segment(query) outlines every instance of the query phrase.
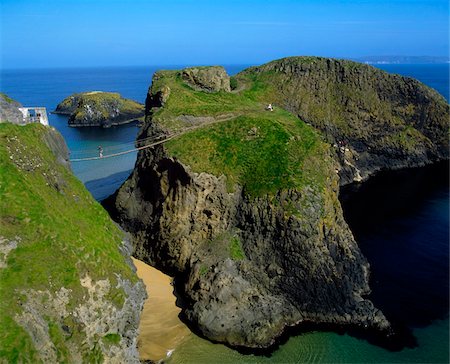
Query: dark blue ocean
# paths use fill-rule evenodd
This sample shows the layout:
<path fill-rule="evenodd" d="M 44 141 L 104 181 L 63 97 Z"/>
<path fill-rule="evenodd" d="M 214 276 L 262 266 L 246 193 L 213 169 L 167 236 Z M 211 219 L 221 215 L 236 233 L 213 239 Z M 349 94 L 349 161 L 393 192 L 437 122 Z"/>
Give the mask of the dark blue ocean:
<path fill-rule="evenodd" d="M 373 291 L 370 297 L 392 322 L 405 330 L 409 346 L 397 351 L 390 351 L 347 333 L 311 332 L 291 338 L 269 357 L 261 357 L 240 354 L 222 345 L 213 344 L 193 335 L 174 352 L 169 363 L 228 363 L 353 362 L 449 362 L 449 192 L 448 167 L 446 163 L 431 167 L 382 174 L 359 186 L 351 186 L 342 191 L 341 198 L 345 216 L 363 252 L 371 264 L 372 277 L 371 286 Z M 45 106 L 48 111 L 54 110 L 57 104 L 72 93 L 96 90 L 119 92 L 125 97 L 144 102 L 153 72 L 166 67 L 136 67 L 130 68 L 19 70 L 0 70 L 0 90 L 26 106 Z M 67 127 L 67 117 L 50 114 L 49 121 L 64 137 L 74 157 L 96 152 L 97 145 L 101 145 L 106 150 L 121 150 L 133 144 L 138 129 L 138 125 L 128 125 L 107 129 L 93 128 L 81 129 Z M 73 170 L 95 197 L 100 200 L 112 193 L 127 177 L 134 164 L 136 155 L 131 153 L 119 158 L 101 161 L 73 163 Z M 436 65 L 382 65 L 378 66 L 386 71 L 416 78 L 438 91 L 449 101 L 449 64 Z M 229 74 L 235 74 L 246 66 L 226 66 Z"/>

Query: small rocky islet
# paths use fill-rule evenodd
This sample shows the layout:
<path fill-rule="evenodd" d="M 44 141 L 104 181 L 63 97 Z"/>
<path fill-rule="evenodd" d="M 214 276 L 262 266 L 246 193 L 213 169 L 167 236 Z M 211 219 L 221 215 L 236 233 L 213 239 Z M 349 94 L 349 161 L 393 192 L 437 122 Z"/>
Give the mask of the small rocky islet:
<path fill-rule="evenodd" d="M 175 276 L 175 286 L 183 304 L 182 313 L 193 329 L 210 340 L 253 350 L 271 347 L 289 326 L 327 324 L 371 330 L 387 337 L 395 332 L 388 320 L 368 299 L 370 268 L 344 219 L 338 198 L 339 188 L 354 181 L 363 181 L 380 170 L 419 166 L 448 159 L 449 104 L 438 93 L 415 80 L 394 75 L 355 62 L 312 57 L 292 57 L 248 69 L 230 78 L 222 67 L 198 67 L 155 73 L 147 97 L 144 121 L 137 140 L 179 135 L 163 144 L 140 151 L 132 174 L 117 192 L 103 203 L 111 216 L 130 235 L 128 240 L 70 171 L 66 143 L 54 129 L 37 124 L 22 126 L 0 123 L 2 180 L 0 260 L 1 292 L 0 356 L 10 361 L 56 362 L 101 361 L 113 358 L 123 362 L 139 362 L 136 348 L 139 317 L 146 294 L 129 258 L 132 249 L 134 256 Z M 75 114 L 81 102 L 70 99 L 58 112 Z M 17 107 L 11 99 L 2 97 L 9 107 Z M 268 103 L 275 105 L 273 111 L 266 110 Z"/>
<path fill-rule="evenodd" d="M 95 91 L 74 94 L 68 97 L 58 104 L 54 112 L 55 113 L 69 116 L 68 122 L 69 126 L 78 127 L 87 127 L 91 126 L 107 128 L 112 126 L 119 125 L 141 120 L 143 118 L 145 109 L 143 105 L 132 100 L 124 98 L 118 93 Z"/>

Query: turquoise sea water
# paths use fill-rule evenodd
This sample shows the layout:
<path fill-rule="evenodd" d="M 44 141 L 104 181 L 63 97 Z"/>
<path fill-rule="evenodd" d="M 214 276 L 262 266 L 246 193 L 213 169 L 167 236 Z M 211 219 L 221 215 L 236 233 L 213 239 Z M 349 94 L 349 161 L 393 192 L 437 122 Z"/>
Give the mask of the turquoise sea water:
<path fill-rule="evenodd" d="M 172 354 L 169 363 L 251 363 L 350 362 L 449 362 L 448 282 L 449 220 L 449 203 L 448 182 L 445 173 L 422 169 L 407 175 L 388 175 L 363 186 L 368 187 L 350 193 L 351 197 L 343 201 L 346 217 L 362 249 L 372 266 L 372 299 L 390 318 L 409 328 L 417 342 L 415 347 L 391 352 L 349 335 L 326 332 L 311 332 L 291 338 L 269 357 L 243 355 L 220 344 L 214 344 L 193 335 Z M 142 67 L 134 68 L 30 70 L 2 70 L 0 74 L 0 90 L 27 106 L 45 106 L 49 112 L 63 99 L 74 92 L 97 90 L 120 92 L 123 96 L 143 102 L 154 71 L 162 67 Z M 50 115 L 50 124 L 61 132 L 74 156 L 83 151 L 95 152 L 98 145 L 108 148 L 121 148 L 126 143 L 133 143 L 138 129 L 135 124 L 107 129 L 92 128 L 86 129 L 68 128 L 66 116 Z M 73 170 L 97 199 L 102 199 L 115 190 L 127 177 L 134 164 L 135 153 L 123 157 L 97 162 L 74 163 Z M 449 65 L 381 65 L 387 71 L 417 78 L 449 99 Z M 228 71 L 233 74 L 245 66 L 229 66 Z M 428 181 L 439 181 L 434 184 Z"/>

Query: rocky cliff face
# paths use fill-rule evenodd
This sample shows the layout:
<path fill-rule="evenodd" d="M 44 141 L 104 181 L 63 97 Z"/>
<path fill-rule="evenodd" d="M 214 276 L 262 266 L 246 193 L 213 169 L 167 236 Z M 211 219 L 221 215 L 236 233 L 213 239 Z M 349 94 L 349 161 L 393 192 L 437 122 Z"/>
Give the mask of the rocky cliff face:
<path fill-rule="evenodd" d="M 123 124 L 138 120 L 144 116 L 144 106 L 134 101 L 123 98 L 118 94 L 98 91 L 76 94 L 70 96 L 61 102 L 56 108 L 55 113 L 70 115 L 68 122 L 70 126 L 80 127 L 81 126 L 94 126 L 109 127 L 115 125 Z"/>
<path fill-rule="evenodd" d="M 139 136 L 140 140 L 185 131 L 182 135 L 154 148 L 140 150 L 133 174 L 105 204 L 114 218 L 132 234 L 136 256 L 176 275 L 177 288 L 184 299 L 183 315 L 208 339 L 250 348 L 268 348 L 287 327 L 308 322 L 356 326 L 390 335 L 392 330 L 384 315 L 363 297 L 370 292 L 368 284 L 369 268 L 344 220 L 337 196 L 339 185 L 366 178 L 381 169 L 425 164 L 448 156 L 448 104 L 434 91 L 415 81 L 351 62 L 309 57 L 285 59 L 247 70 L 233 78 L 237 86 L 232 93 L 191 86 L 193 77 L 202 71 L 202 84 L 219 84 L 216 71 L 207 69 L 157 72 L 147 98 L 146 121 Z M 268 103 L 275 103 L 275 111 L 263 111 Z"/>
<path fill-rule="evenodd" d="M 271 89 L 266 95 L 273 103 L 293 113 L 322 132 L 330 144 L 334 145 L 340 164 L 340 181 L 341 185 L 366 179 L 379 170 L 392 169 L 425 165 L 449 157 L 448 134 L 449 106 L 445 99 L 435 91 L 416 80 L 388 73 L 370 66 L 349 61 L 312 57 L 293 57 L 272 62 L 259 67 L 253 67 L 241 73 L 238 77 L 244 84 L 250 79 L 265 85 Z"/>
<path fill-rule="evenodd" d="M 22 105 L 16 101 L 7 96 L 6 94 L 0 93 L 0 123 L 9 122 L 15 124 L 21 124 L 19 125 L 25 124 L 23 119 L 23 115 L 19 109 Z"/>
<path fill-rule="evenodd" d="M 207 338 L 237 346 L 260 348 L 271 346 L 286 327 L 304 322 L 343 324 L 351 324 L 389 332 L 389 325 L 382 313 L 362 297 L 370 292 L 368 285 L 369 265 L 359 250 L 344 220 L 337 199 L 337 180 L 330 181 L 328 196 L 322 196 L 310 188 L 284 191 L 272 197 L 263 197 L 255 200 L 247 198 L 240 189 L 232 193 L 227 192 L 225 178 L 203 173 L 193 173 L 184 165 L 164 155 L 161 147 L 158 155 L 142 155 L 132 176 L 119 191 L 110 209 L 114 211 L 115 217 L 134 235 L 135 255 L 178 276 L 178 288 L 188 302 L 183 313 Z M 290 208 L 298 208 L 302 215 L 289 214 Z"/>
<path fill-rule="evenodd" d="M 232 345 L 251 348 L 266 348 L 271 346 L 287 327 L 309 322 L 356 326 L 390 334 L 390 326 L 383 314 L 365 297 L 370 291 L 368 284 L 369 268 L 344 220 L 337 196 L 339 185 L 336 163 L 329 148 L 317 139 L 311 129 L 284 111 L 264 112 L 264 104 L 254 101 L 260 91 L 257 87 L 239 94 L 209 95 L 198 90 L 188 91 L 179 83 L 183 72 L 158 73 L 147 98 L 147 118 L 139 138 L 143 139 L 192 126 L 186 117 L 187 109 L 194 118 L 203 117 L 205 130 L 182 135 L 178 143 L 141 150 L 133 173 L 116 194 L 104 202 L 113 217 L 132 234 L 136 256 L 176 275 L 177 288 L 185 300 L 184 315 L 207 338 Z M 240 118 L 222 121 L 231 125 L 228 129 L 208 125 L 223 113 L 223 104 L 226 110 L 239 114 Z M 281 170 L 272 177 L 264 175 L 269 169 L 283 164 L 285 157 L 289 167 L 285 172 Z M 268 147 L 268 155 L 280 153 L 270 165 L 256 153 Z M 280 174 L 290 175 L 276 190 L 272 186 Z M 279 125 L 287 132 L 285 142 L 272 150 L 270 146 L 284 137 Z M 163 86 L 170 90 L 169 97 L 160 103 Z M 301 153 L 300 165 L 293 163 Z M 312 145 L 311 149 L 302 149 L 306 144 Z M 239 157 L 246 157 L 239 165 Z"/>
<path fill-rule="evenodd" d="M 135 270 L 130 258 L 131 248 L 128 240 L 69 170 L 67 148 L 60 134 L 53 129 L 37 124 L 32 124 L 18 127 L 6 122 L 0 125 L 0 162 L 2 170 L 2 197 L 0 201 L 0 289 L 1 293 L 0 338 L 0 356 L 4 362 L 31 362 L 35 363 L 86 362 L 138 363 L 137 340 L 139 317 L 146 294 L 143 284 L 135 275 Z"/>

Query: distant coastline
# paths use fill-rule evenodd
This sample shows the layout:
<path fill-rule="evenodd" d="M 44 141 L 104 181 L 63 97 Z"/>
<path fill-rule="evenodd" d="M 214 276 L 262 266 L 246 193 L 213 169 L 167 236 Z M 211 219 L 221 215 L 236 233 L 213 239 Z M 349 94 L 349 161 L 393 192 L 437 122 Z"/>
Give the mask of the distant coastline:
<path fill-rule="evenodd" d="M 352 60 L 363 63 L 370 64 L 443 64 L 450 63 L 450 58 L 442 56 L 365 56 L 367 57 L 352 58 Z"/>

